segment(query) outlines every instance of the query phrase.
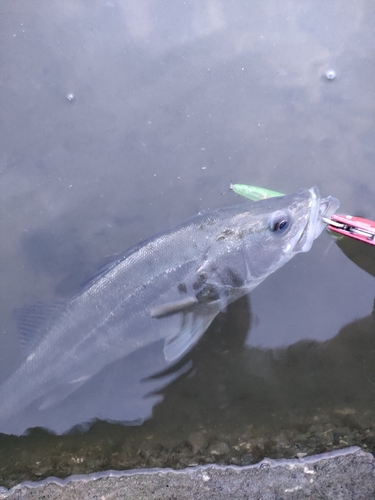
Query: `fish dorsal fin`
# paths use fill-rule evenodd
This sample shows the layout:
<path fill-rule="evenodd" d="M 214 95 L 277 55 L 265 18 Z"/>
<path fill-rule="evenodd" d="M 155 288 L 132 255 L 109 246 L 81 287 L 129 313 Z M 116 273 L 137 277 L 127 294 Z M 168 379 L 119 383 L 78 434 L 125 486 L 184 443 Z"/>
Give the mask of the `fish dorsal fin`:
<path fill-rule="evenodd" d="M 66 301 L 58 301 L 47 303 L 40 302 L 20 308 L 16 309 L 14 313 L 18 326 L 20 336 L 20 340 L 23 351 L 27 355 L 34 350 L 48 332 L 51 325 L 55 318 L 61 314 L 66 309 Z"/>
<path fill-rule="evenodd" d="M 174 361 L 182 357 L 200 338 L 209 326 L 218 313 L 218 310 L 206 315 L 201 315 L 191 312 L 183 315 L 182 325 L 178 335 L 168 337 L 165 341 L 163 353 L 164 351 L 165 360 L 169 362 Z"/>

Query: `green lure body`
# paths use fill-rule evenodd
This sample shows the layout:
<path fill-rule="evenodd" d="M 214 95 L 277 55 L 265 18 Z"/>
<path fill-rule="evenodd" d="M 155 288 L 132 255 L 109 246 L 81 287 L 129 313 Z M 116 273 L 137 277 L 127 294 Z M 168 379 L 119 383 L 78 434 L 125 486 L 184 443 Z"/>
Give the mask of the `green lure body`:
<path fill-rule="evenodd" d="M 249 199 L 254 201 L 258 201 L 266 198 L 284 196 L 284 194 L 282 193 L 254 186 L 242 184 L 231 184 L 230 188 L 236 193 Z"/>

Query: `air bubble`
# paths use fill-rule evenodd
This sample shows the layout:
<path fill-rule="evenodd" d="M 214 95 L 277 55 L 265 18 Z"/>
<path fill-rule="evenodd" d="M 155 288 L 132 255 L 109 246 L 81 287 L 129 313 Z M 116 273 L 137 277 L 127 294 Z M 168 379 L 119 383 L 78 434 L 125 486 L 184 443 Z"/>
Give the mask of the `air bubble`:
<path fill-rule="evenodd" d="M 72 102 L 75 98 L 74 94 L 70 93 L 68 93 L 66 97 L 69 102 Z"/>
<path fill-rule="evenodd" d="M 331 69 L 330 69 L 326 71 L 325 76 L 327 80 L 332 80 L 336 78 L 337 74 L 335 70 Z"/>

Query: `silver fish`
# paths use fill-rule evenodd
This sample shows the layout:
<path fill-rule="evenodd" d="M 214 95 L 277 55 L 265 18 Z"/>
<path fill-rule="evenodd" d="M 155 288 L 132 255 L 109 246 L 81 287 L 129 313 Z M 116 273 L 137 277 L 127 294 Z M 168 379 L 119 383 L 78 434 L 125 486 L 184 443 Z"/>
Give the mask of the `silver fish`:
<path fill-rule="evenodd" d="M 16 371 L 0 387 L 0 419 L 6 419 L 32 403 L 42 410 L 61 401 L 109 364 L 143 347 L 160 340 L 164 341 L 164 355 L 167 362 L 175 362 L 188 352 L 199 339 L 219 312 L 232 302 L 249 292 L 299 252 L 306 252 L 325 226 L 320 217 L 329 217 L 340 206 L 337 199 L 330 197 L 322 200 L 316 187 L 289 195 L 252 202 L 205 212 L 132 248 L 94 277 L 81 292 L 66 302 L 47 306 L 38 304 L 30 308 L 20 321 L 21 336 L 30 339 L 29 355 Z"/>

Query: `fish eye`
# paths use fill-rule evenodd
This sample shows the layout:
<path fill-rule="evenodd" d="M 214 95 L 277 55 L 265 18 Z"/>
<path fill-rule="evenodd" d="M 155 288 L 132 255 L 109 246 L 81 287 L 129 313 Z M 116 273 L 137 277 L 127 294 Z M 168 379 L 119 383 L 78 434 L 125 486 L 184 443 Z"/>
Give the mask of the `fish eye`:
<path fill-rule="evenodd" d="M 278 212 L 273 213 L 270 220 L 269 227 L 272 232 L 284 233 L 289 227 L 290 225 L 290 219 L 289 215 L 283 212 L 280 211 L 276 211 Z"/>

